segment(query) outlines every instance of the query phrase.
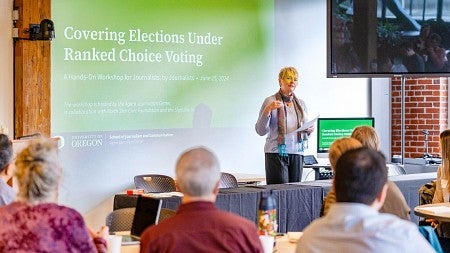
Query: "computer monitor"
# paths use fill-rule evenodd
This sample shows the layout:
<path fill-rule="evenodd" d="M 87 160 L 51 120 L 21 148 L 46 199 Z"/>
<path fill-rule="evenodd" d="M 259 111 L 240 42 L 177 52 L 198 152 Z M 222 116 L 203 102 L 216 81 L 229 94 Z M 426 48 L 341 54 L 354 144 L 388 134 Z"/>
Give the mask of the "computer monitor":
<path fill-rule="evenodd" d="M 373 117 L 356 117 L 354 118 L 318 118 L 317 123 L 317 156 L 320 158 L 328 158 L 328 153 L 330 146 L 334 140 L 344 137 L 349 137 L 354 129 L 359 126 L 364 125 L 375 127 L 375 121 Z"/>

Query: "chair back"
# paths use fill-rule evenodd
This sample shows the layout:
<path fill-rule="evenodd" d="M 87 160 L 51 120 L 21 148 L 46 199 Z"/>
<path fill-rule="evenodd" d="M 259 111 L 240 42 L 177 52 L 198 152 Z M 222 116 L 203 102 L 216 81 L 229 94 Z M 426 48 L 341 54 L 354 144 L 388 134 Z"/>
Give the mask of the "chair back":
<path fill-rule="evenodd" d="M 171 192 L 176 191 L 176 188 L 175 181 L 172 177 L 164 175 L 152 174 L 146 174 L 144 175 L 136 175 L 134 178 L 135 187 L 138 189 L 144 189 L 146 193 L 147 192 L 153 193 L 160 192 Z"/>
<path fill-rule="evenodd" d="M 162 222 L 161 221 L 174 216 L 176 213 L 176 211 L 171 209 L 166 208 L 162 208 L 160 212 L 160 214 L 158 222 Z"/>
<path fill-rule="evenodd" d="M 407 174 L 405 170 L 402 166 L 395 164 L 388 163 L 387 165 L 386 163 L 388 170 L 388 176 L 404 175 Z"/>
<path fill-rule="evenodd" d="M 221 174 L 219 188 L 234 188 L 238 187 L 238 183 L 236 177 L 230 173 L 222 172 Z"/>
<path fill-rule="evenodd" d="M 134 206 L 129 208 L 123 208 L 115 210 L 108 214 L 106 218 L 106 224 L 109 228 L 110 233 L 111 232 L 124 231 L 130 231 L 132 226 L 135 210 Z"/>

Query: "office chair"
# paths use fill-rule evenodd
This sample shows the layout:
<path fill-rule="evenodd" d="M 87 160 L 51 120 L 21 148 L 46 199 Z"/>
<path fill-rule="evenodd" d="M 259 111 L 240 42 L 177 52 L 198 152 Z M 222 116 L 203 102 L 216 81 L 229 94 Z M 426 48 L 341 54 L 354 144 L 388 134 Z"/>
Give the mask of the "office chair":
<path fill-rule="evenodd" d="M 219 188 L 234 188 L 238 187 L 238 183 L 237 180 L 234 175 L 230 174 L 231 173 L 222 172 L 221 174 Z"/>
<path fill-rule="evenodd" d="M 147 192 L 153 193 L 160 192 L 171 192 L 176 191 L 176 188 L 175 181 L 172 177 L 164 175 L 152 174 L 145 174 L 143 175 L 136 175 L 134 178 L 135 187 L 138 189 L 144 189 L 146 193 Z"/>
<path fill-rule="evenodd" d="M 124 231 L 130 231 L 132 226 L 135 210 L 134 206 L 129 208 L 123 208 L 115 210 L 110 213 L 106 216 L 106 224 L 109 228 L 110 233 L 111 232 Z"/>
<path fill-rule="evenodd" d="M 388 176 L 404 175 L 407 174 L 405 170 L 402 166 L 395 164 L 388 163 L 386 165 L 388 169 Z"/>
<path fill-rule="evenodd" d="M 171 209 L 166 208 L 162 208 L 160 212 L 160 215 L 158 221 L 161 222 L 161 221 L 174 216 L 176 213 L 176 211 Z"/>

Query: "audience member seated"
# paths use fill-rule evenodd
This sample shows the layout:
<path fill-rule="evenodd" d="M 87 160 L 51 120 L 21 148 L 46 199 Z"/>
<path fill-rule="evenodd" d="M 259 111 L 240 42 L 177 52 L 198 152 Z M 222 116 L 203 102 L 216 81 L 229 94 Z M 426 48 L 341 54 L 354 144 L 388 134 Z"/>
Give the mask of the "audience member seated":
<path fill-rule="evenodd" d="M 15 175 L 17 179 L 19 188 L 16 201 L 0 208 L 0 252 L 50 252 L 54 253 L 63 252 L 81 252 L 85 253 L 106 252 L 106 242 L 104 238 L 108 233 L 108 228 L 104 227 L 97 233 L 89 230 L 86 226 L 81 215 L 73 209 L 56 204 L 59 184 L 61 182 L 62 170 L 58 157 L 58 151 L 55 143 L 47 139 L 36 139 L 16 157 Z"/>
<path fill-rule="evenodd" d="M 400 53 L 403 65 L 407 68 L 408 72 L 415 72 L 415 73 L 419 72 L 424 72 L 425 70 L 425 63 L 423 57 L 419 55 L 415 52 L 413 48 L 413 44 L 409 41 L 405 41 L 400 44 Z"/>
<path fill-rule="evenodd" d="M 330 166 L 334 174 L 334 170 L 337 161 L 340 156 L 344 153 L 349 150 L 358 148 L 363 146 L 357 139 L 349 137 L 343 137 L 345 138 L 336 139 L 330 146 L 329 152 L 329 156 Z M 326 197 L 324 202 L 322 215 L 327 214 L 330 208 L 330 206 L 336 202 L 336 197 L 335 192 L 333 188 L 331 188 Z"/>
<path fill-rule="evenodd" d="M 385 158 L 380 152 L 366 147 L 346 151 L 339 159 L 336 164 L 333 185 L 336 195 L 337 203 L 331 206 L 327 215 L 312 222 L 305 230 L 297 245 L 297 252 L 307 253 L 312 252 L 329 252 L 364 253 L 381 252 L 386 253 L 409 252 L 436 252 L 421 234 L 416 225 L 409 221 L 403 220 L 393 215 L 378 212 L 385 200 L 387 189 L 387 171 Z"/>
<path fill-rule="evenodd" d="M 403 219 L 407 220 L 411 220 L 410 213 L 410 208 L 406 201 L 406 200 L 398 186 L 392 181 L 388 180 L 388 187 L 386 199 L 383 206 L 381 207 L 380 212 L 393 214 Z M 374 127 L 368 126 L 359 126 L 354 129 L 351 136 L 361 142 L 363 146 L 379 151 L 381 145 L 379 137 Z"/>
<path fill-rule="evenodd" d="M 438 167 L 437 172 L 436 186 L 433 198 L 433 203 L 440 203 L 449 202 L 450 194 L 450 186 L 449 182 L 450 178 L 450 167 L 449 163 L 450 153 L 450 129 L 446 129 L 440 133 L 440 149 L 443 163 Z M 439 222 L 435 220 L 428 219 L 427 221 L 432 222 L 432 226 L 435 228 L 438 235 L 440 237 L 446 238 L 446 240 L 442 240 L 444 248 L 450 248 L 450 223 L 446 222 Z"/>
<path fill-rule="evenodd" d="M 218 209 L 214 203 L 218 193 L 220 174 L 220 167 L 217 157 L 206 148 L 200 147 L 191 149 L 181 154 L 176 165 L 176 176 L 179 188 L 184 195 L 176 215 L 146 229 L 141 238 L 141 253 L 156 252 L 228 252 L 232 253 L 247 252 L 263 252 L 255 224 L 244 218 Z"/>
<path fill-rule="evenodd" d="M 6 183 L 11 179 L 13 170 L 12 157 L 13 159 L 13 151 L 12 144 L 8 136 L 4 134 L 0 134 L 0 206 L 6 205 L 12 202 L 16 197 L 16 193 L 12 187 Z"/>
<path fill-rule="evenodd" d="M 356 51 L 350 38 L 351 34 L 347 21 L 338 15 L 333 15 L 333 21 L 332 36 L 334 37 L 332 47 L 332 55 L 333 73 L 356 73 L 361 72 L 361 63 L 360 58 Z"/>
<path fill-rule="evenodd" d="M 426 55 L 427 55 L 427 42 L 432 32 L 431 25 L 426 23 L 423 23 L 421 27 L 419 36 L 414 43 L 414 51 L 418 53 L 419 55 L 423 57 Z"/>
<path fill-rule="evenodd" d="M 379 53 L 377 61 L 377 64 L 378 72 L 384 73 L 388 73 L 392 72 L 393 63 L 390 57 L 384 53 Z"/>
<path fill-rule="evenodd" d="M 429 38 L 427 42 L 427 46 L 426 50 L 427 56 L 426 55 L 425 65 L 426 71 L 431 72 L 436 72 L 445 71 L 445 67 L 446 57 L 445 49 L 441 47 L 440 46 L 442 40 L 441 36 L 435 33 L 432 33 Z"/>
<path fill-rule="evenodd" d="M 399 57 L 394 57 L 392 62 L 393 64 L 391 68 L 391 72 L 398 73 L 406 73 L 409 71 L 403 63 L 401 58 Z"/>

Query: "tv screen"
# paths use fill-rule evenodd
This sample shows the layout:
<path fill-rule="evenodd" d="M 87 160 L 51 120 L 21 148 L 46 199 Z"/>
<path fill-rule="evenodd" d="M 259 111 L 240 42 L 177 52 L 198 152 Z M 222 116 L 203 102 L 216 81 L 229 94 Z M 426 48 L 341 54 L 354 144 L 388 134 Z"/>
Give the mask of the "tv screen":
<path fill-rule="evenodd" d="M 399 76 L 412 77 L 449 76 L 450 66 L 447 53 L 450 47 L 450 0 L 431 1 L 395 0 L 379 0 L 375 1 L 357 0 L 328 0 L 327 61 L 327 77 L 388 77 Z"/>
<path fill-rule="evenodd" d="M 318 118 L 317 123 L 317 156 L 323 158 L 328 157 L 328 153 L 330 146 L 334 140 L 345 137 L 349 137 L 354 129 L 359 126 L 365 125 L 375 127 L 375 122 L 374 118 L 370 117 L 364 117 L 360 118 Z"/>

